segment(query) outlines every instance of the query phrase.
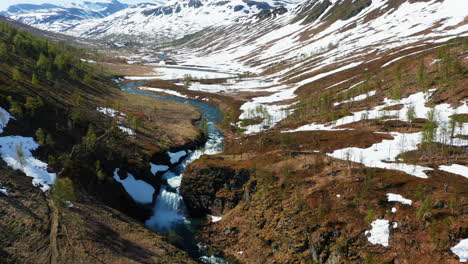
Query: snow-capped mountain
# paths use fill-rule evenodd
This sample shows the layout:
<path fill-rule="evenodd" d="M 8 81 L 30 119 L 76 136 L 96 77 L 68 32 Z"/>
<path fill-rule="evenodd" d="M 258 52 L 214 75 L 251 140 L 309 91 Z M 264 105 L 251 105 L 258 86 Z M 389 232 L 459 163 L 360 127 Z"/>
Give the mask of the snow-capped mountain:
<path fill-rule="evenodd" d="M 240 17 L 252 16 L 269 9 L 287 6 L 293 2 L 289 1 L 269 0 L 256 1 L 248 0 L 173 0 L 163 4 L 155 3 L 144 3 L 128 8 L 102 19 L 88 21 L 80 24 L 74 28 L 68 33 L 78 36 L 96 38 L 110 38 L 116 40 L 128 39 L 136 40 L 135 38 L 142 41 L 149 40 L 162 42 L 183 37 L 205 29 L 212 26 L 227 25 L 234 23 Z M 282 13 L 286 12 L 285 8 Z"/>
<path fill-rule="evenodd" d="M 332 63 L 356 60 L 363 60 L 366 56 L 370 57 L 385 53 L 392 49 L 409 45 L 417 45 L 423 43 L 439 43 L 451 38 L 468 36 L 468 26 L 465 21 L 468 8 L 468 2 L 461 3 L 456 0 L 432 1 L 428 3 L 424 1 L 402 1 L 397 4 L 387 0 L 376 0 L 360 1 L 342 0 L 330 1 L 326 0 L 320 1 L 310 0 L 291 7 L 287 13 L 275 18 L 258 19 L 258 17 L 247 17 L 241 18 L 234 24 L 210 28 L 201 38 L 195 38 L 186 45 L 191 51 L 199 50 L 204 59 L 213 58 L 213 61 L 230 60 L 238 61 L 245 65 L 259 65 L 266 67 L 280 63 L 291 62 L 296 67 L 292 71 L 297 71 L 303 66 L 309 67 L 307 59 L 313 59 L 319 68 Z M 210 36 L 208 41 L 202 38 Z"/>
<path fill-rule="evenodd" d="M 5 15 L 13 19 L 21 22 L 41 29 L 58 32 L 64 32 L 75 26 L 85 20 L 103 18 L 128 7 L 128 5 L 122 3 L 117 0 L 97 0 L 95 1 L 88 1 L 77 3 L 73 2 L 65 3 L 61 6 L 52 4 L 19 4 L 10 6 L 5 13 Z"/>

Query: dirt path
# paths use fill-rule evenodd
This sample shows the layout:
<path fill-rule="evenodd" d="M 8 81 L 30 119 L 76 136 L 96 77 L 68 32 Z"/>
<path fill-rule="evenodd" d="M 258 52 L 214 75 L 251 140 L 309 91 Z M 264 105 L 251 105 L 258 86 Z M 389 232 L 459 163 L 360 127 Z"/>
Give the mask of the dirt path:
<path fill-rule="evenodd" d="M 55 204 L 53 198 L 52 199 L 50 192 L 46 193 L 47 201 L 51 212 L 50 225 L 50 263 L 53 264 L 57 264 L 58 255 L 57 238 L 59 219 L 58 209 Z"/>

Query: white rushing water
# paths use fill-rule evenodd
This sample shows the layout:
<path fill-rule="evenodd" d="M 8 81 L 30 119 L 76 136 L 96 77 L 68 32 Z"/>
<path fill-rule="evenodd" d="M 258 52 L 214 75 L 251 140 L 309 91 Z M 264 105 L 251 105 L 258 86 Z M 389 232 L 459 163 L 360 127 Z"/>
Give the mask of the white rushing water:
<path fill-rule="evenodd" d="M 198 101 L 190 99 L 177 97 L 171 97 L 148 93 L 135 89 L 145 83 L 128 83 L 122 86 L 122 90 L 135 94 L 193 105 L 201 111 L 203 117 L 206 121 L 207 126 L 208 138 L 203 148 L 196 150 L 192 152 L 188 151 L 189 155 L 178 165 L 167 171 L 163 176 L 167 183 L 162 185 L 156 200 L 153 205 L 153 211 L 152 215 L 146 222 L 147 226 L 164 234 L 168 234 L 174 231 L 182 240 L 182 245 L 188 252 L 198 256 L 201 262 L 209 264 L 224 264 L 229 262 L 216 256 L 212 256 L 206 246 L 197 242 L 194 236 L 196 225 L 189 219 L 185 204 L 179 190 L 185 169 L 188 164 L 198 159 L 203 155 L 213 155 L 223 152 L 224 135 L 216 128 L 215 123 L 222 121 L 222 112 L 217 108 L 211 105 Z M 152 169 L 155 173 L 160 170 L 165 171 L 167 167 L 153 164 Z M 172 163 L 176 162 L 175 159 L 175 153 L 170 153 Z"/>
<path fill-rule="evenodd" d="M 175 168 L 168 171 L 163 175 L 163 179 L 167 179 L 167 185 L 163 185 L 153 207 L 153 216 L 146 221 L 146 225 L 154 229 L 166 234 L 170 232 L 177 232 L 177 227 L 183 225 L 182 229 L 186 229 L 191 230 L 190 223 L 184 201 L 179 191 L 184 171 L 187 165 L 198 159 L 203 155 L 214 155 L 222 152 L 223 148 L 223 136 L 215 127 L 214 123 L 209 122 L 210 131 L 208 139 L 204 147 L 193 152 L 179 165 Z M 209 264 L 223 264 L 228 262 L 221 258 L 207 254 L 206 247 L 199 243 L 197 245 L 200 255 L 200 261 Z"/>
<path fill-rule="evenodd" d="M 221 133 L 210 133 L 209 137 L 203 149 L 200 149 L 193 152 L 178 166 L 174 169 L 170 170 L 163 175 L 163 179 L 167 180 L 168 184 L 162 186 L 153 208 L 153 216 L 146 221 L 146 225 L 159 231 L 166 233 L 175 225 L 180 224 L 189 223 L 186 217 L 187 213 L 183 199 L 179 192 L 180 186 L 185 169 L 188 164 L 198 159 L 203 155 L 214 155 L 222 152 L 223 139 Z M 210 124 L 214 127 L 214 123 Z"/>

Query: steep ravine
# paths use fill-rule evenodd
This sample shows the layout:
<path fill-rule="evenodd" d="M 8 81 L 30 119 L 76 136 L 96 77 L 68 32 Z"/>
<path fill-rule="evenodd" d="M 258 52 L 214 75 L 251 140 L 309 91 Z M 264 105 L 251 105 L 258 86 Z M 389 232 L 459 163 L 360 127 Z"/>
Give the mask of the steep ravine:
<path fill-rule="evenodd" d="M 184 249 L 191 255 L 204 263 L 230 263 L 219 257 L 208 253 L 207 246 L 198 242 L 195 236 L 201 219 L 195 215 L 191 214 L 194 218 L 190 217 L 183 199 L 180 192 L 181 181 L 187 165 L 198 159 L 203 155 L 211 155 L 223 152 L 223 144 L 224 138 L 223 134 L 215 125 L 222 120 L 222 114 L 219 109 L 211 105 L 194 100 L 176 97 L 168 97 L 150 93 L 146 93 L 136 89 L 144 83 L 126 83 L 121 86 L 122 90 L 139 95 L 151 97 L 190 104 L 196 107 L 200 110 L 203 121 L 198 125 L 203 129 L 206 134 L 206 141 L 202 147 L 190 146 L 186 149 L 177 150 L 186 152 L 181 159 L 169 165 L 169 170 L 157 173 L 162 174 L 159 192 L 153 203 L 153 207 L 152 216 L 145 221 L 147 226 L 171 237 Z"/>

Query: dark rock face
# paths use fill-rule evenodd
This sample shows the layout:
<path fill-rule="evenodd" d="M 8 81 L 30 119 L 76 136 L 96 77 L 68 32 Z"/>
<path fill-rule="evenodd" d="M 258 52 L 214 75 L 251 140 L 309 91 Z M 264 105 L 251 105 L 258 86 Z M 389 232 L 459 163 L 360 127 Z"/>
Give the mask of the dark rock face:
<path fill-rule="evenodd" d="M 288 10 L 284 7 L 278 7 L 280 8 L 269 9 L 263 10 L 256 15 L 256 18 L 260 20 L 262 20 L 270 18 L 276 18 L 277 16 L 285 14 Z"/>
<path fill-rule="evenodd" d="M 146 10 L 142 12 L 143 15 L 148 16 L 157 15 L 155 16 L 164 15 L 169 15 L 173 13 L 174 12 L 174 8 L 172 7 L 159 7 L 154 9 L 148 10 Z M 180 8 L 179 6 L 179 10 L 178 12 L 180 12 Z M 177 12 L 177 10 L 175 11 Z"/>
<path fill-rule="evenodd" d="M 249 0 L 244 0 L 242 1 L 250 7 L 255 6 L 259 9 L 262 10 L 270 9 L 271 7 L 268 3 L 262 2 L 253 1 Z"/>
<path fill-rule="evenodd" d="M 226 167 L 215 167 L 205 168 L 189 167 L 184 175 L 181 186 L 181 193 L 191 216 L 196 217 L 202 217 L 212 213 L 217 214 L 222 214 L 225 210 L 229 210 L 235 207 L 241 200 L 244 194 L 244 185 L 249 180 L 250 176 L 249 171 L 245 169 L 234 169 Z"/>

